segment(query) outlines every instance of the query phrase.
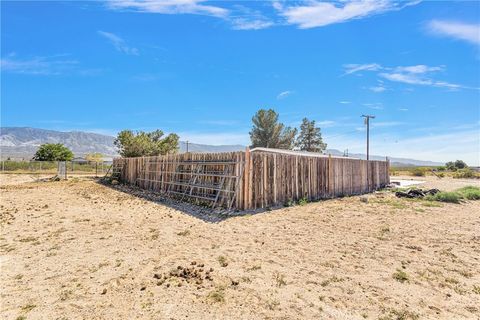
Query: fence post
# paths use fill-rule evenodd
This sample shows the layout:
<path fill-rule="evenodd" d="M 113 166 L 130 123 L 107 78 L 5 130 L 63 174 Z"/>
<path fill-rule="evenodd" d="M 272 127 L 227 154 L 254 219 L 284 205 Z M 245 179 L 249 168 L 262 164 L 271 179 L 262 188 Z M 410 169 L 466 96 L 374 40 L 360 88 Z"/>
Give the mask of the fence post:
<path fill-rule="evenodd" d="M 250 192 L 250 187 L 251 189 L 250 182 L 250 165 L 251 158 L 250 149 L 247 147 L 245 151 L 245 162 L 243 180 L 244 178 L 244 195 L 243 197 L 244 201 L 243 208 L 244 210 L 249 209 L 250 209 L 250 196 L 249 198 Z"/>

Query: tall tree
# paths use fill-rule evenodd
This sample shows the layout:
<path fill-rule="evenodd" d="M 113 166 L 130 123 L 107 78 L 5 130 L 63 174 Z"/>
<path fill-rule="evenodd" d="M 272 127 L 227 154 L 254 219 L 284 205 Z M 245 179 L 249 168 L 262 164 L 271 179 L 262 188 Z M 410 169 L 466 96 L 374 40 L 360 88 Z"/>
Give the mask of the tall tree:
<path fill-rule="evenodd" d="M 300 132 L 299 136 L 297 140 L 297 146 L 301 149 L 299 150 L 314 152 L 321 152 L 325 150 L 327 146 L 323 141 L 320 128 L 315 126 L 315 120 L 310 121 L 306 118 L 304 118 L 300 128 Z"/>
<path fill-rule="evenodd" d="M 252 119 L 253 125 L 252 129 L 249 134 L 251 139 L 252 147 L 278 148 L 281 149 L 293 149 L 297 130 L 294 128 L 287 127 L 278 121 L 278 114 L 272 109 L 267 110 L 263 109 L 259 109 Z"/>
<path fill-rule="evenodd" d="M 62 144 L 58 143 L 59 144 L 50 144 L 46 143 L 48 144 L 43 144 L 39 147 L 34 156 L 33 159 L 39 161 L 68 161 L 72 160 L 74 156 L 73 152 Z"/>
<path fill-rule="evenodd" d="M 172 133 L 165 137 L 163 137 L 164 133 L 160 130 L 156 130 L 152 132 L 147 132 L 139 131 L 134 133 L 130 130 L 122 130 L 117 136 L 114 143 L 122 157 L 130 157 L 149 156 L 164 155 L 170 153 L 175 153 L 178 149 L 179 139 L 178 135 Z"/>

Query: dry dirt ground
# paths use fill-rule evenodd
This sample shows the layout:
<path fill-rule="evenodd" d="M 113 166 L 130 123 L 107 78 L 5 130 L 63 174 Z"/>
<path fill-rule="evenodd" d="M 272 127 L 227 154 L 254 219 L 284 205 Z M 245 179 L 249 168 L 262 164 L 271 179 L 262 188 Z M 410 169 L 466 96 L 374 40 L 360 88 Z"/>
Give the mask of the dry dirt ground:
<path fill-rule="evenodd" d="M 76 179 L 64 182 L 18 182 L 14 176 L 1 175 L 1 234 L 0 313 L 2 319 L 363 319 L 480 319 L 480 202 L 465 202 L 461 204 L 439 204 L 417 200 L 397 199 L 389 192 L 324 201 L 248 215 L 236 216 L 214 223 L 207 217 L 199 218 L 167 204 L 128 194 L 125 188 L 104 186 L 91 179 Z"/>

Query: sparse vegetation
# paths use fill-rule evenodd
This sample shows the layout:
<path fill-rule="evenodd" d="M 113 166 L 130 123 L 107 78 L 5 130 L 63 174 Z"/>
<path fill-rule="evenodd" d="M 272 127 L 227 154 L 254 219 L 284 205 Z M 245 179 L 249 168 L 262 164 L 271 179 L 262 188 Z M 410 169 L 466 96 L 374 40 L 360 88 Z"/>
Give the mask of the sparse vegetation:
<path fill-rule="evenodd" d="M 185 231 L 178 232 L 177 235 L 182 236 L 186 236 L 190 235 L 190 231 L 188 230 L 183 230 Z"/>
<path fill-rule="evenodd" d="M 415 320 L 419 319 L 419 315 L 413 312 L 409 311 L 405 309 L 399 310 L 394 309 L 390 309 L 386 314 L 378 318 L 378 320 Z"/>
<path fill-rule="evenodd" d="M 22 306 L 21 310 L 26 313 L 30 311 L 36 307 L 36 305 L 34 304 L 28 304 L 24 306 Z"/>
<path fill-rule="evenodd" d="M 215 289 L 208 294 L 207 298 L 216 303 L 221 303 L 225 302 L 225 287 L 223 286 L 217 286 Z"/>
<path fill-rule="evenodd" d="M 281 287 L 286 285 L 287 284 L 285 280 L 285 276 L 282 274 L 278 272 L 275 272 L 274 277 L 276 284 L 277 287 Z"/>
<path fill-rule="evenodd" d="M 473 186 L 468 186 L 461 188 L 451 192 L 439 192 L 434 195 L 430 195 L 424 198 L 427 200 L 452 203 L 460 203 L 461 200 L 480 200 L 480 188 Z M 422 205 L 426 205 L 425 203 Z"/>
<path fill-rule="evenodd" d="M 474 178 L 475 176 L 475 175 L 474 171 L 469 168 L 463 168 L 465 169 L 460 169 L 454 172 L 453 174 L 453 178 L 462 179 L 470 178 Z"/>
<path fill-rule="evenodd" d="M 228 266 L 228 262 L 226 257 L 224 256 L 219 256 L 217 259 L 217 260 L 219 263 L 221 267 L 226 267 Z"/>
<path fill-rule="evenodd" d="M 308 199 L 306 197 L 302 197 L 302 198 L 298 200 L 298 205 L 302 206 L 308 204 Z"/>
<path fill-rule="evenodd" d="M 459 189 L 457 189 L 457 192 L 462 195 L 463 198 L 469 200 L 480 200 L 480 187 L 471 186 L 467 186 Z"/>
<path fill-rule="evenodd" d="M 406 272 L 400 269 L 397 269 L 397 270 L 392 276 L 394 279 L 402 283 L 403 283 L 409 280 L 409 278 Z"/>
<path fill-rule="evenodd" d="M 424 198 L 427 200 L 451 203 L 459 203 L 461 199 L 461 195 L 456 192 L 439 192 L 434 195 L 430 195 Z"/>

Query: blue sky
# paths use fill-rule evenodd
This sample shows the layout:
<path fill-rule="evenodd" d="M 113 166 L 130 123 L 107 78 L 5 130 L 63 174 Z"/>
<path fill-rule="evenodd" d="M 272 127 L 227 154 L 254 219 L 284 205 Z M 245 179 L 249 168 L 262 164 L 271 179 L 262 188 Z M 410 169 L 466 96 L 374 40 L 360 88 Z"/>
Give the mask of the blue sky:
<path fill-rule="evenodd" d="M 352 152 L 365 152 L 365 134 L 361 114 L 375 114 L 371 130 L 371 154 L 441 161 L 464 159 L 471 164 L 480 164 L 480 6 L 478 2 L 414 1 L 404 2 L 381 0 L 345 2 L 295 1 L 276 1 L 120 0 L 116 1 L 53 1 L 49 2 L 1 1 L 1 126 L 27 126 L 61 130 L 81 130 L 113 134 L 122 129 L 149 130 L 158 129 L 178 133 L 184 141 L 213 144 L 248 144 L 252 116 L 258 108 L 274 108 L 280 115 L 280 120 L 289 126 L 298 126 L 303 116 L 316 120 L 329 147 Z"/>

